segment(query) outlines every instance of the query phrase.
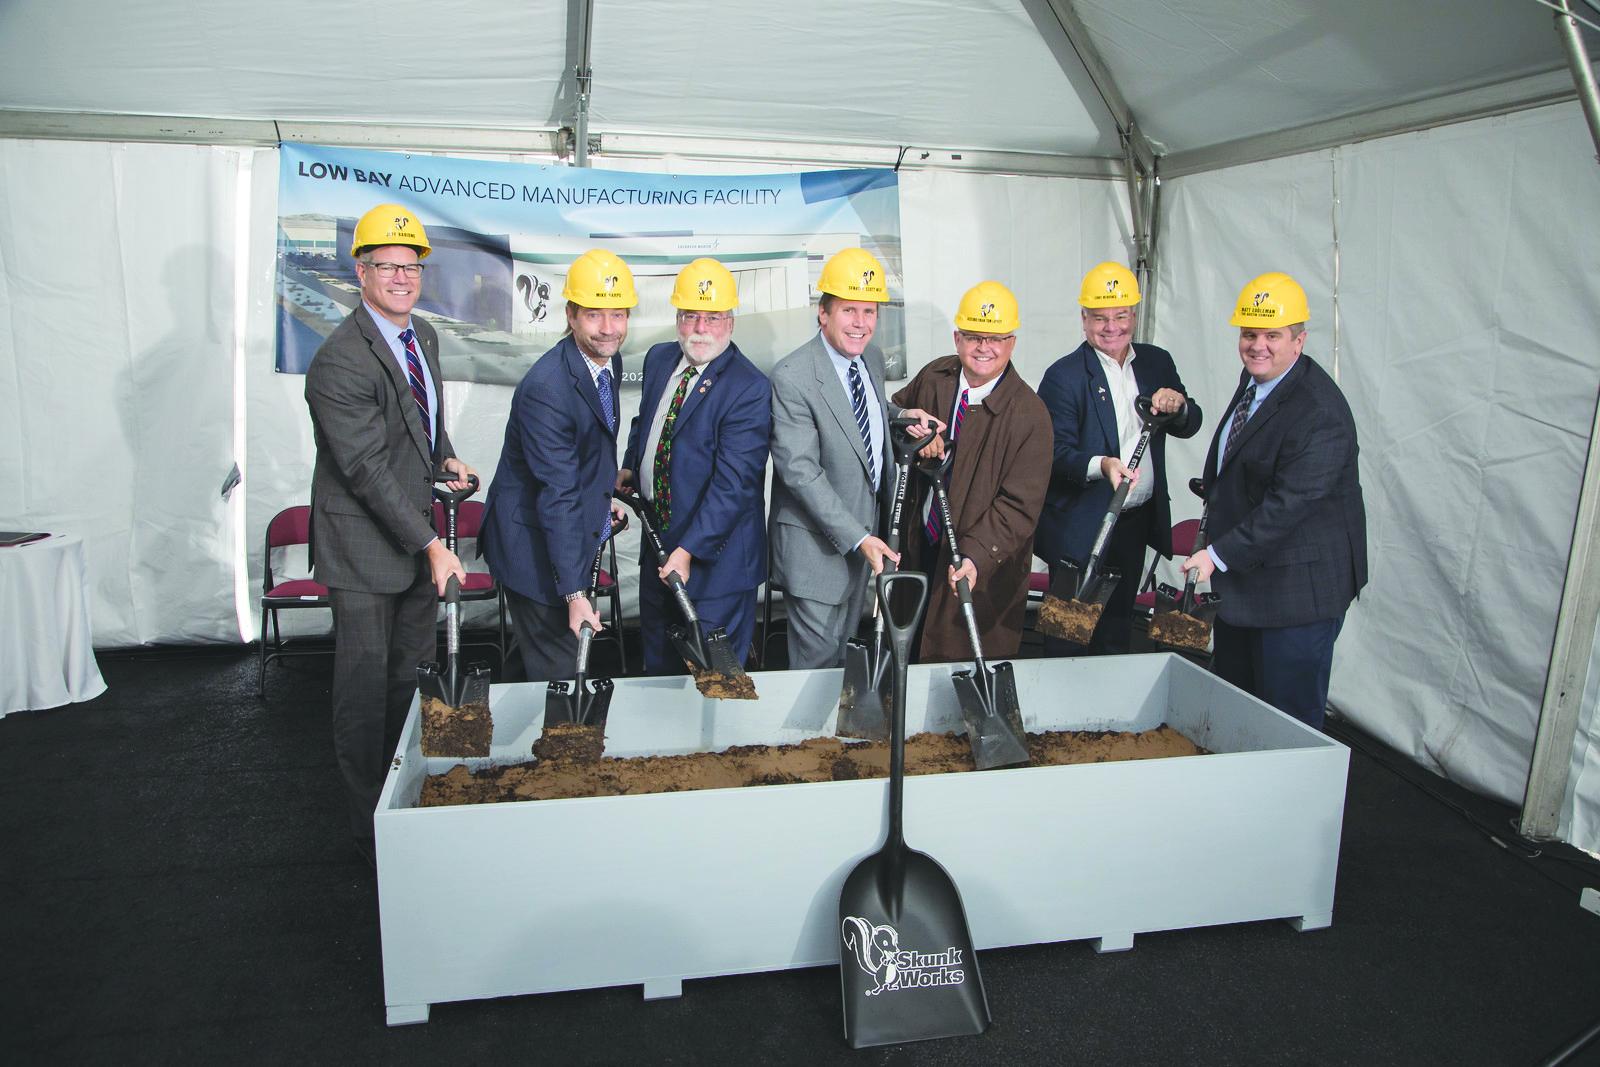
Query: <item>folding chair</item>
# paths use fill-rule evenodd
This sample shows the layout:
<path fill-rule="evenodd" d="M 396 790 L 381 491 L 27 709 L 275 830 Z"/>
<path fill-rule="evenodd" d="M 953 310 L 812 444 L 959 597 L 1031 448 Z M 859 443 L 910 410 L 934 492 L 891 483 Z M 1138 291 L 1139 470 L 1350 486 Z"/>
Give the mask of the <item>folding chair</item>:
<path fill-rule="evenodd" d="M 616 538 L 608 540 L 609 570 L 603 567 L 598 577 L 597 590 L 597 600 L 609 599 L 609 625 L 596 636 L 601 639 L 611 637 L 617 644 L 621 673 L 625 676 L 628 671 L 626 647 L 621 628 L 620 587 L 617 577 Z"/>
<path fill-rule="evenodd" d="M 272 563 L 273 549 L 309 544 L 310 506 L 298 505 L 280 511 L 269 523 L 265 537 L 262 594 L 260 598 L 261 620 L 260 659 L 257 695 L 264 697 L 266 668 L 270 660 L 299 655 L 327 655 L 332 653 L 331 647 L 299 649 L 290 647 L 281 637 L 278 615 L 281 610 L 315 608 L 332 611 L 327 587 L 311 579 L 293 579 L 281 582 L 275 580 Z M 272 640 L 270 651 L 268 645 L 268 622 L 270 618 Z"/>

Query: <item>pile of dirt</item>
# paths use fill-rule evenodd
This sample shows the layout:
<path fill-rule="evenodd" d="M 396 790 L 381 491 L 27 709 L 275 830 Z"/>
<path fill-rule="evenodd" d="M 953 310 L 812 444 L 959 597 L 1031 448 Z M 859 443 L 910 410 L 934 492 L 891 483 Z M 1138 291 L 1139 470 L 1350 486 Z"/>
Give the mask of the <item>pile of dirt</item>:
<path fill-rule="evenodd" d="M 493 730 L 491 713 L 487 701 L 468 701 L 459 706 L 453 706 L 434 697 L 424 696 L 421 701 L 422 721 L 421 749 L 424 755 L 447 757 L 479 757 L 489 755 Z"/>
<path fill-rule="evenodd" d="M 589 731 L 584 751 L 577 748 L 554 725 L 545 731 L 544 745 L 557 733 L 555 743 L 537 752 L 538 762 L 494 768 L 473 774 L 463 765 L 425 779 L 419 805 L 433 806 L 642 794 L 692 790 L 880 778 L 888 776 L 889 745 L 885 742 L 846 743 L 835 738 L 815 738 L 790 746 L 737 746 L 721 752 L 683 755 L 592 759 L 598 729 L 566 725 L 569 731 Z M 1205 752 L 1167 724 L 1144 732 L 1054 731 L 1027 735 L 1028 751 L 1036 767 L 1195 755 Z M 969 742 L 962 735 L 921 733 L 906 741 L 906 767 L 909 775 L 974 771 Z"/>
<path fill-rule="evenodd" d="M 1036 625 L 1041 632 L 1081 645 L 1088 645 L 1103 611 L 1103 604 L 1088 604 L 1075 600 L 1066 601 L 1047 595 L 1040 605 Z"/>
<path fill-rule="evenodd" d="M 695 684 L 699 692 L 708 698 L 721 699 L 754 700 L 758 698 L 753 681 L 748 675 L 729 675 L 707 669 L 694 675 Z"/>

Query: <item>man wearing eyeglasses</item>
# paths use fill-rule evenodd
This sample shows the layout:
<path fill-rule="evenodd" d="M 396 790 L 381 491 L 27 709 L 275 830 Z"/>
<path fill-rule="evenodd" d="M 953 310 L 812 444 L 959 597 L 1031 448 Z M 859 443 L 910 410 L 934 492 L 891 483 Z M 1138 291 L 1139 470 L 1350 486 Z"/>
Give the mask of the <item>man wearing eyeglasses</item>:
<path fill-rule="evenodd" d="M 767 378 L 731 341 L 738 298 L 734 275 L 715 259 L 697 258 L 676 276 L 671 302 L 676 309 L 677 340 L 654 345 L 645 356 L 643 392 L 617 482 L 620 491 L 631 485 L 654 506 L 667 559 L 658 561 L 647 546 L 640 553 L 640 626 L 645 667 L 649 673 L 682 673 L 684 665 L 673 653 L 666 635 L 667 623 L 682 620 L 668 590 L 669 574 L 675 572 L 684 583 L 705 629 L 722 626 L 736 655 L 747 660 L 754 630 L 756 592 L 765 575 L 764 484 L 770 425 L 770 391 Z"/>
<path fill-rule="evenodd" d="M 373 863 L 373 812 L 415 688 L 418 663 L 436 659 L 435 608 L 450 576 L 466 578 L 460 561 L 437 536 L 433 523 L 432 488 L 436 471 L 452 475 L 451 488 L 464 489 L 475 472 L 456 457 L 446 429 L 437 336 L 428 322 L 411 314 L 421 293 L 423 263 L 432 249 L 416 214 L 399 205 L 384 203 L 357 221 L 351 247 L 362 300 L 319 348 L 307 372 L 305 388 L 317 448 L 312 486 L 311 556 L 316 580 L 329 588 L 334 621 L 335 657 L 332 697 L 335 752 L 346 787 L 356 848 Z"/>
<path fill-rule="evenodd" d="M 1104 261 L 1086 274 L 1080 292 L 1081 317 L 1086 339 L 1078 349 L 1056 361 L 1042 377 L 1039 393 L 1050 413 L 1054 429 L 1054 457 L 1050 488 L 1039 524 L 1039 555 L 1051 565 L 1053 578 L 1062 561 L 1086 562 L 1117 485 L 1125 478 L 1134 478 L 1103 557 L 1105 566 L 1121 571 L 1088 647 L 1089 654 L 1123 653 L 1130 649 L 1133 602 L 1143 573 L 1146 545 L 1171 558 L 1171 513 L 1165 475 L 1165 437 L 1190 438 L 1201 428 L 1201 407 L 1187 396 L 1171 355 L 1160 347 L 1133 342 L 1141 296 L 1135 275 L 1123 265 Z M 1152 437 L 1145 457 L 1131 475 L 1126 465 L 1143 430 L 1134 401 L 1149 395 L 1153 412 L 1184 412 Z M 1048 635 L 1043 642 L 1046 655 L 1077 654 L 1078 646 Z"/>
<path fill-rule="evenodd" d="M 954 452 L 945 487 L 962 564 L 954 566 L 934 491 L 924 480 L 918 507 L 909 507 L 902 549 L 904 566 L 930 574 L 930 597 L 918 653 L 924 662 L 971 660 L 973 651 L 955 587 L 962 578 L 968 582 L 984 656 L 1009 657 L 1020 649 L 1035 528 L 1047 486 L 1051 443 L 1051 418 L 1035 392 L 1010 366 L 1020 324 L 1016 296 L 998 281 L 983 281 L 964 294 L 955 317 L 955 354 L 933 360 L 892 398 L 897 405 L 928 410 L 946 421 L 947 427 L 923 454 Z"/>

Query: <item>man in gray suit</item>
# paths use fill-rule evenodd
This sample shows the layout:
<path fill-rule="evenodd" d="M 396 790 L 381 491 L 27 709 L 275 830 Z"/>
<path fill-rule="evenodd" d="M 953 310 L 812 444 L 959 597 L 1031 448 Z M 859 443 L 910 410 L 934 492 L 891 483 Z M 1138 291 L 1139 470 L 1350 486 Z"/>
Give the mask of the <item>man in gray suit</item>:
<path fill-rule="evenodd" d="M 885 272 L 876 258 L 862 248 L 847 248 L 829 259 L 819 280 L 818 335 L 778 362 L 771 375 L 773 484 L 770 529 L 772 579 L 784 587 L 788 626 L 788 661 L 791 668 L 833 667 L 842 663 L 845 643 L 856 632 L 866 598 L 868 572 L 880 573 L 885 560 L 899 558 L 877 534 L 881 506 L 893 489 L 886 471 L 892 463 L 887 431 L 890 418 L 905 415 L 922 419 L 917 437 L 945 425 L 919 409 L 902 410 L 885 404 L 883 353 L 871 345 L 879 306 L 888 300 Z"/>
<path fill-rule="evenodd" d="M 374 863 L 373 816 L 385 771 L 415 690 L 418 663 L 436 658 L 435 607 L 450 575 L 465 579 L 462 563 L 436 536 L 432 516 L 432 487 L 436 470 L 452 474 L 451 488 L 464 488 L 475 471 L 456 458 L 445 428 L 437 334 L 427 322 L 410 314 L 420 294 L 422 262 L 432 249 L 418 219 L 403 206 L 385 203 L 369 211 L 356 224 L 352 248 L 362 300 L 321 345 L 308 370 L 305 388 L 317 450 L 313 479 L 311 549 L 315 578 L 330 589 L 336 647 L 332 697 L 335 753 L 348 795 L 350 820 L 359 852 Z"/>

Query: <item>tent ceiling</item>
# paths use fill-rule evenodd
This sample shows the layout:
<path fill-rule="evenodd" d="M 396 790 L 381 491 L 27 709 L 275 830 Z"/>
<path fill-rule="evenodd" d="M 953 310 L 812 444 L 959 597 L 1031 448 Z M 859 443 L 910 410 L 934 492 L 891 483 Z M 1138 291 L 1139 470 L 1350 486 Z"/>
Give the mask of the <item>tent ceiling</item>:
<path fill-rule="evenodd" d="M 820 0 L 796 9 L 757 0 L 728 0 L 689 19 L 673 0 L 594 0 L 592 132 L 887 146 L 906 145 L 1102 157 L 1121 156 L 1114 122 L 1050 9 L 1070 2 L 1145 133 L 1167 151 L 1195 156 L 1244 137 L 1308 126 L 1555 70 L 1564 65 L 1548 10 L 1527 0 L 1162 0 L 911 0 L 867 6 Z M 398 0 L 382 8 L 301 0 L 262 5 L 207 5 L 185 0 L 8 0 L 0 5 L 0 109 L 0 135 L 39 130 L 16 116 L 42 112 L 206 117 L 233 121 L 240 140 L 273 139 L 269 122 L 548 131 L 573 117 L 569 24 L 580 0 Z M 225 123 L 197 127 L 190 136 L 227 141 Z M 103 122 L 77 135 L 105 137 Z"/>

